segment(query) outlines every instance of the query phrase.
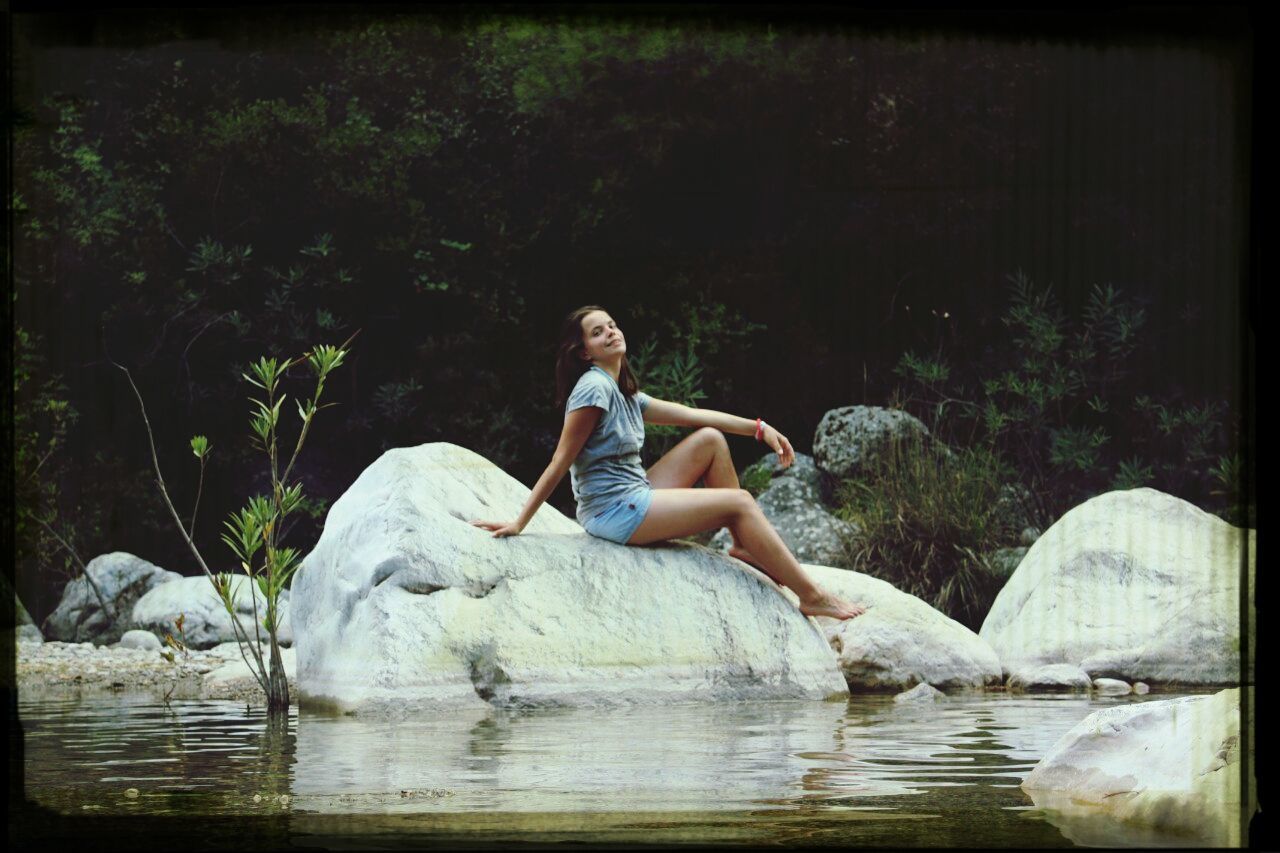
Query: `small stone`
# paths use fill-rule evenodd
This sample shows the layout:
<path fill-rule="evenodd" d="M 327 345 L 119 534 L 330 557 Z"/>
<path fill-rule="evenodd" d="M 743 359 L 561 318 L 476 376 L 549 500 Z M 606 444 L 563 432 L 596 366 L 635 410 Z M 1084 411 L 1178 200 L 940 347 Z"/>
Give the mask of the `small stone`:
<path fill-rule="evenodd" d="M 1041 534 L 1035 527 L 1028 526 L 1021 531 L 1019 540 L 1021 545 L 1029 547 L 1037 541 Z"/>
<path fill-rule="evenodd" d="M 139 790 L 135 788 L 128 788 L 124 793 L 125 796 L 132 799 L 139 797 Z"/>
<path fill-rule="evenodd" d="M 254 793 L 252 800 L 256 803 L 260 803 L 262 800 L 261 794 Z"/>
<path fill-rule="evenodd" d="M 279 798 L 280 805 L 285 805 L 287 806 L 290 801 L 290 797 L 286 794 L 282 794 Z"/>
<path fill-rule="evenodd" d="M 1094 688 L 1102 695 L 1126 695 L 1130 693 L 1131 689 L 1128 683 L 1122 680 L 1109 678 L 1098 678 L 1093 681 Z"/>
<path fill-rule="evenodd" d="M 946 698 L 944 694 L 925 681 L 910 690 L 897 694 L 894 698 L 895 703 L 922 703 L 939 701 Z"/>
<path fill-rule="evenodd" d="M 1150 692 L 1150 686 L 1143 682 L 1137 682 L 1133 685 L 1132 689 L 1135 694 L 1144 695 Z"/>

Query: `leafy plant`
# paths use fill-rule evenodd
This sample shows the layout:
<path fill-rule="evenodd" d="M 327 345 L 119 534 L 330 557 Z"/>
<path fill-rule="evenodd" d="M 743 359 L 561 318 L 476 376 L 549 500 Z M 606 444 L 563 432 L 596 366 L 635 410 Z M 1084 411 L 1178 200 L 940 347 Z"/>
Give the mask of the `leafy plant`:
<path fill-rule="evenodd" d="M 772 481 L 772 473 L 766 465 L 759 463 L 754 463 L 743 470 L 739 480 L 740 487 L 746 490 L 756 497 L 768 489 Z"/>
<path fill-rule="evenodd" d="M 919 414 L 936 434 L 961 444 L 983 445 L 1011 465 L 1032 494 L 1034 519 L 1041 528 L 1078 502 L 1107 489 L 1148 485 L 1192 499 L 1210 499 L 1211 466 L 1222 443 L 1222 405 L 1213 401 L 1187 405 L 1134 393 L 1131 364 L 1146 325 L 1146 310 L 1112 285 L 1095 285 L 1075 323 L 1060 308 L 1051 288 L 1039 289 L 1020 271 L 1010 276 L 1009 305 L 1001 321 L 1010 334 L 992 350 L 985 362 L 957 372 L 942 349 L 928 356 L 905 352 L 894 371 L 904 382 L 893 395 L 896 401 Z"/>
<path fill-rule="evenodd" d="M 254 611 L 254 641 L 249 641 L 239 623 L 233 598 L 233 574 L 212 572 L 170 500 L 156 453 L 155 443 L 143 400 L 127 368 L 111 362 L 125 373 L 138 401 L 150 443 L 157 484 L 176 524 L 231 618 L 242 655 L 266 695 L 269 716 L 288 714 L 289 692 L 278 643 L 279 596 L 301 564 L 301 554 L 296 548 L 281 546 L 282 522 L 305 504 L 300 481 L 289 485 L 289 479 L 317 411 L 333 404 L 319 405 L 327 377 L 346 359 L 349 340 L 340 346 L 318 345 L 302 356 L 292 359 L 260 358 L 242 378 L 262 391 L 265 398 L 251 397 L 250 426 L 255 446 L 267 455 L 272 494 L 252 496 L 245 507 L 229 516 L 222 539 L 234 553 L 249 582 Z M 301 424 L 293 452 L 281 472 L 279 447 L 280 410 L 288 395 L 280 393 L 280 383 L 291 367 L 306 362 L 315 378 L 315 390 L 309 399 L 294 401 Z M 190 447 L 203 466 L 210 450 L 205 436 L 193 436 Z M 263 662 L 260 627 L 268 633 L 270 665 Z M 264 601 L 265 614 L 258 614 L 259 597 Z M 183 630 L 180 616 L 177 629 Z"/>

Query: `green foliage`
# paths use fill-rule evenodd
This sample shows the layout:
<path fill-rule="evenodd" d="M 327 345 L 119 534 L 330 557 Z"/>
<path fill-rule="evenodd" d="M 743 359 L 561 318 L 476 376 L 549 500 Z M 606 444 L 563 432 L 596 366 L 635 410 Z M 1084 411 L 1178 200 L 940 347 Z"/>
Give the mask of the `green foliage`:
<path fill-rule="evenodd" d="M 15 501 L 15 559 L 19 564 L 32 563 L 40 574 L 51 572 L 66 579 L 77 573 L 74 551 L 78 538 L 75 527 L 62 516 L 62 480 L 68 472 L 69 463 L 62 452 L 69 431 L 79 418 L 79 413 L 67 398 L 68 390 L 60 376 L 47 374 L 46 360 L 38 351 L 41 338 L 18 325 L 15 329 L 13 388 L 14 401 L 13 422 L 14 437 L 13 454 Z"/>
<path fill-rule="evenodd" d="M 848 543 L 854 569 L 882 578 L 977 631 L 1000 585 L 985 556 L 1014 540 L 1018 535 L 1007 514 L 1000 510 L 1002 490 L 1012 474 L 996 453 L 980 448 L 950 449 L 915 435 L 891 444 L 863 476 L 845 481 L 837 489 L 838 516 L 857 525 L 861 532 Z"/>
<path fill-rule="evenodd" d="M 993 348 L 987 361 L 956 375 L 942 350 L 929 358 L 906 352 L 895 371 L 904 381 L 894 397 L 925 420 L 935 434 L 957 441 L 985 446 L 1008 462 L 1033 495 L 1035 521 L 1042 528 L 1067 509 L 1104 490 L 1148 485 L 1201 503 L 1216 503 L 1210 492 L 1212 465 L 1223 449 L 1223 406 L 1214 402 L 1186 405 L 1135 392 L 1131 364 L 1143 341 L 1146 311 L 1113 285 L 1095 286 L 1074 323 L 1058 305 L 1051 288 L 1038 289 L 1020 272 L 1010 277 L 1009 305 L 1001 320 L 1010 333 Z"/>
<path fill-rule="evenodd" d="M 754 463 L 743 470 L 739 478 L 739 483 L 741 487 L 757 497 L 770 487 L 772 480 L 772 474 L 768 466 L 761 463 Z"/>

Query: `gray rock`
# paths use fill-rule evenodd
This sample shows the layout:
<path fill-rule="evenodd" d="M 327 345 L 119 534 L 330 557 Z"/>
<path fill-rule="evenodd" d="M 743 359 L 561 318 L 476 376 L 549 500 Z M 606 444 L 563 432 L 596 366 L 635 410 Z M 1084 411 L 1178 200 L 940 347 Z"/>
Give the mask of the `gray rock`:
<path fill-rule="evenodd" d="M 184 618 L 183 634 L 190 649 L 205 649 L 237 639 L 231 618 L 207 577 L 202 576 L 182 578 L 157 587 L 138 600 L 132 611 L 131 625 L 161 636 L 168 633 L 178 640 L 182 639 L 175 626 L 175 619 L 182 614 Z M 265 596 L 242 574 L 232 577 L 232 598 L 241 628 L 250 639 L 255 638 L 255 605 L 257 609 L 257 632 L 265 643 L 267 635 L 260 623 L 265 616 Z M 290 592 L 286 589 L 280 595 L 281 620 L 277 638 L 282 646 L 292 645 L 293 639 L 289 611 Z"/>
<path fill-rule="evenodd" d="M 912 689 L 896 695 L 894 699 L 895 703 L 930 703 L 946 699 L 945 694 L 927 683 L 922 682 Z"/>
<path fill-rule="evenodd" d="M 1136 682 L 1132 688 L 1134 694 L 1141 695 L 1147 695 L 1150 691 L 1150 686 L 1143 682 Z"/>
<path fill-rule="evenodd" d="M 125 632 L 118 645 L 123 648 L 146 650 L 160 650 L 163 644 L 154 634 L 149 631 L 135 629 Z"/>
<path fill-rule="evenodd" d="M 796 451 L 794 461 L 791 466 L 784 468 L 780 465 L 777 453 L 769 451 L 747 469 L 761 469 L 769 473 L 770 477 L 775 480 L 784 478 L 789 479 L 799 479 L 816 489 L 820 486 L 821 475 L 812 456 Z"/>
<path fill-rule="evenodd" d="M 0 574 L 0 595 L 13 594 L 15 613 L 15 638 L 18 643 L 44 643 L 43 635 L 7 580 L 4 576 Z"/>
<path fill-rule="evenodd" d="M 1066 513 L 1037 540 L 997 596 L 979 632 L 999 654 L 1005 673 L 1029 670 L 1048 664 L 1066 664 L 1084 670 L 1089 676 L 1202 685 L 1237 683 L 1241 676 L 1241 645 L 1253 642 L 1254 619 L 1248 621 L 1249 634 L 1243 635 L 1240 617 L 1242 561 L 1248 560 L 1248 605 L 1254 613 L 1255 531 L 1237 528 L 1183 500 L 1148 488 L 1101 494 Z"/>
<path fill-rule="evenodd" d="M 858 527 L 831 514 L 822 501 L 818 486 L 819 474 L 811 456 L 798 453 L 792 467 L 782 470 L 777 464 L 777 455 L 771 452 L 756 464 L 772 471 L 773 477 L 771 484 L 757 499 L 762 510 L 788 547 L 799 561 L 846 568 L 852 568 L 852 562 L 848 555 L 848 543 L 857 536 Z M 722 528 L 709 543 L 712 548 L 727 552 L 733 543 L 728 528 Z"/>
<path fill-rule="evenodd" d="M 1007 680 L 1008 689 L 1032 692 L 1075 692 L 1088 691 L 1093 684 L 1087 673 L 1078 667 L 1067 664 L 1051 664 L 1014 671 Z"/>
<path fill-rule="evenodd" d="M 815 433 L 814 444 L 814 458 L 818 469 L 833 480 L 838 481 L 857 476 L 896 442 L 913 436 L 926 440 L 930 437 L 926 426 L 912 415 L 900 410 L 857 405 L 829 410 L 821 420 Z"/>
<path fill-rule="evenodd" d="M 1028 547 L 1015 547 L 1013 548 L 1000 548 L 988 555 L 987 562 L 995 576 L 1004 582 L 1012 576 L 1028 551 Z"/>
<path fill-rule="evenodd" d="M 86 567 L 86 573 L 92 577 L 114 615 L 104 613 L 97 596 L 86 578 L 78 577 L 67 583 L 62 598 L 48 621 L 49 638 L 69 642 L 92 642 L 104 645 L 117 642 L 130 627 L 129 616 L 135 603 L 150 590 L 161 584 L 182 577 L 178 573 L 165 570 L 137 556 L 124 552 L 113 552 L 95 557 Z"/>
<path fill-rule="evenodd" d="M 292 603 L 299 705 L 375 714 L 464 707 L 586 706 L 605 704 L 848 696 L 837 658 L 819 630 L 774 586 L 745 565 L 707 548 L 682 542 L 634 548 L 591 537 L 553 507 L 544 504 L 520 535 L 498 539 L 469 520 L 515 518 L 530 490 L 479 455 L 455 445 L 438 443 L 391 450 L 377 459 L 331 507 L 321 537 L 294 580 Z"/>
<path fill-rule="evenodd" d="M 1093 688 L 1101 695 L 1128 695 L 1131 691 L 1131 686 L 1126 682 L 1118 679 L 1098 678 L 1093 681 Z"/>

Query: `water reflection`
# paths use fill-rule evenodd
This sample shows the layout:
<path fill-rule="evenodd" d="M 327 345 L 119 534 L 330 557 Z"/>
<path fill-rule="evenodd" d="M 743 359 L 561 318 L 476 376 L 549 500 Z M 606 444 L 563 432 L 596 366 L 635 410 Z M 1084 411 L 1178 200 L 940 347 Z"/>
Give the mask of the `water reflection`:
<path fill-rule="evenodd" d="M 355 814 L 384 821 L 379 832 L 460 833 L 454 837 L 519 838 L 518 827 L 538 826 L 569 839 L 625 839 L 651 825 L 668 827 L 663 838 L 813 839 L 891 846 L 922 844 L 1070 846 L 1075 843 L 1143 844 L 1144 838 L 1110 833 L 1104 822 L 1080 829 L 1037 807 L 1018 785 L 1039 759 L 1070 727 L 1095 709 L 1120 702 L 1149 701 L 1155 696 L 1112 699 L 974 694 L 922 706 L 895 704 L 890 697 L 855 697 L 847 703 L 789 701 L 575 709 L 453 711 L 438 717 L 371 718 L 306 714 L 269 727 L 264 714 L 229 702 L 174 702 L 167 708 L 146 695 L 18 701 L 24 731 L 26 796 L 68 814 L 91 808 L 112 813 L 287 814 L 296 831 L 321 835 L 328 819 Z"/>

